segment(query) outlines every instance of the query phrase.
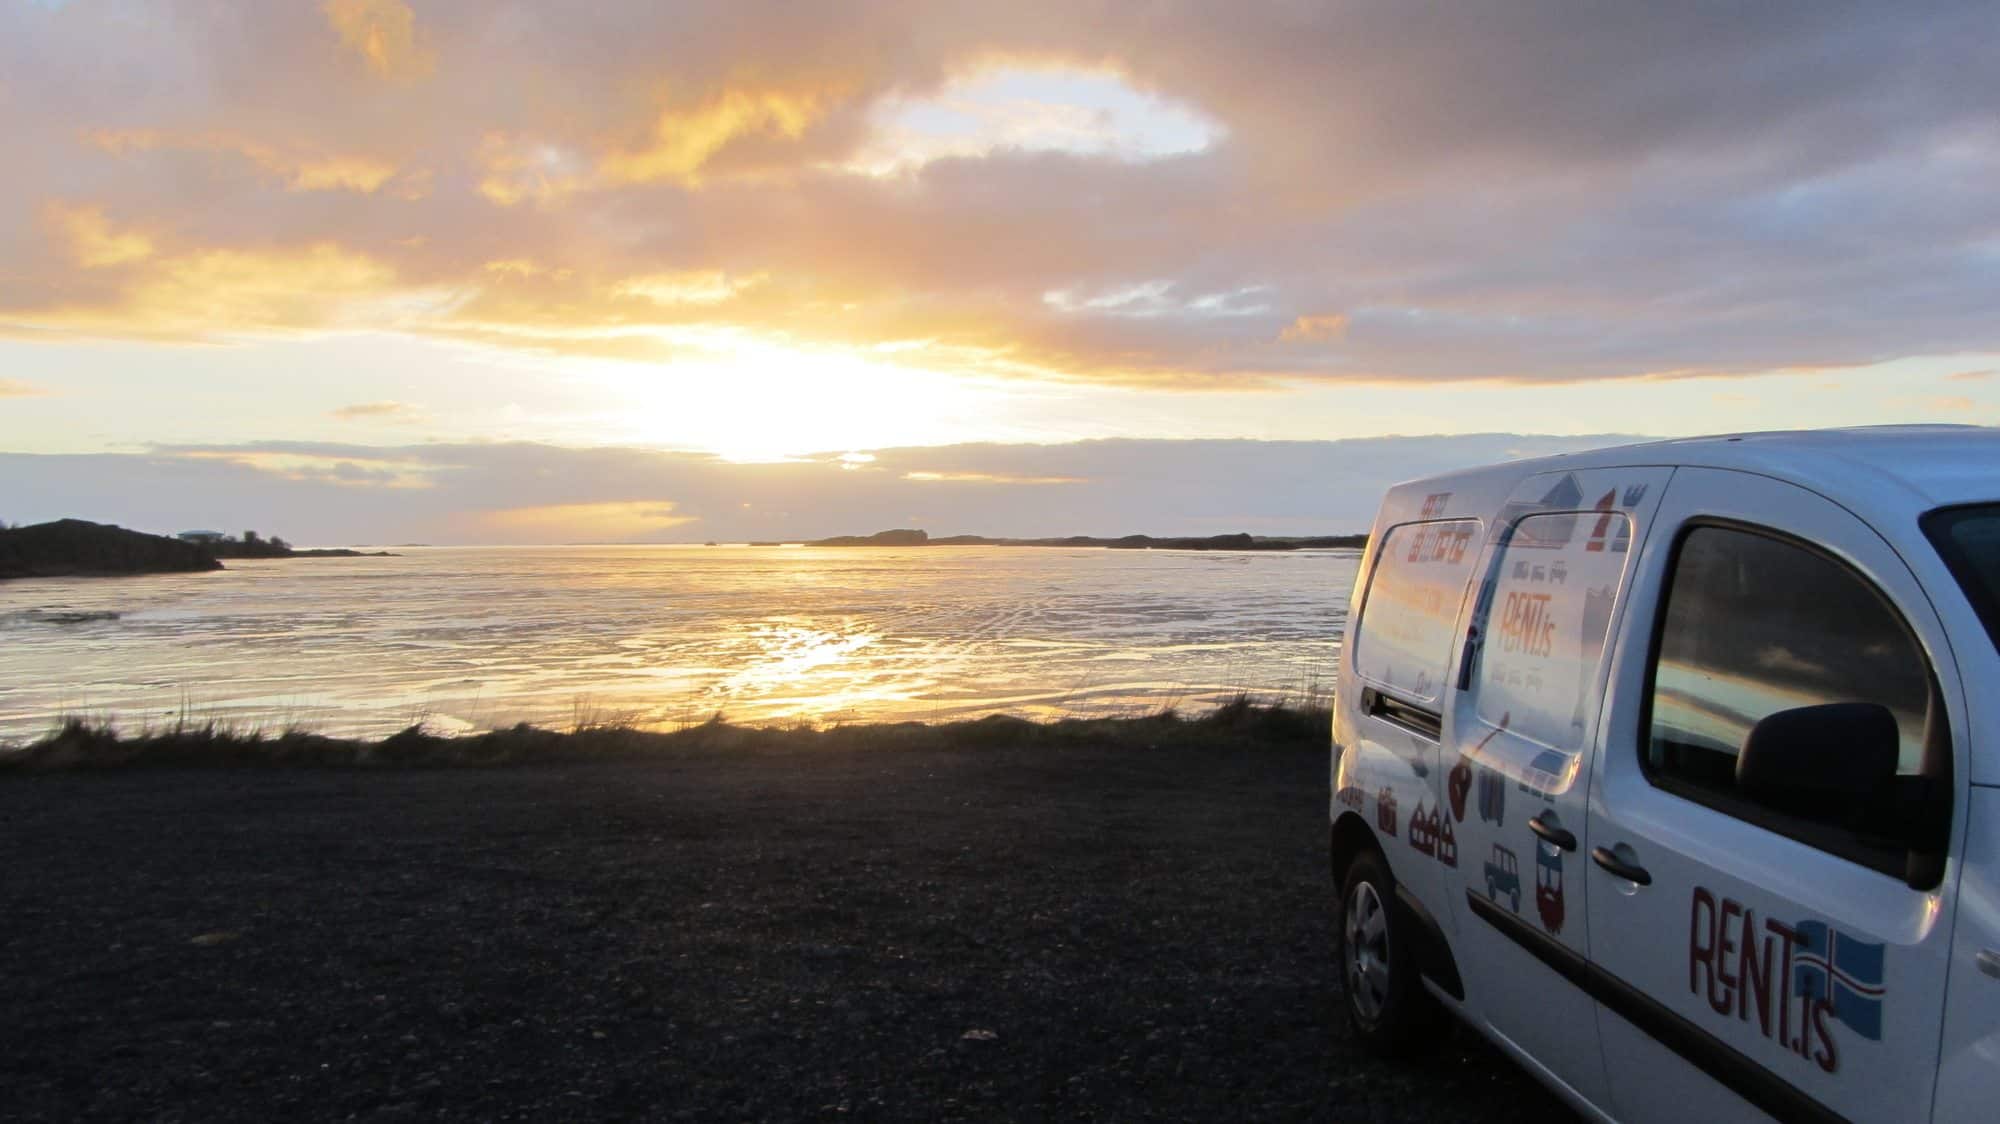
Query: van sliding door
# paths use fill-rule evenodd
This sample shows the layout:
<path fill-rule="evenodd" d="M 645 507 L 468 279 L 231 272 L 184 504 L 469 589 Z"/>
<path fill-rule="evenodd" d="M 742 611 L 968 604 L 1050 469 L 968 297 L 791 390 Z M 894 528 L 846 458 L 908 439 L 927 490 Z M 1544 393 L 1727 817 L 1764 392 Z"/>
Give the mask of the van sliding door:
<path fill-rule="evenodd" d="M 1589 954 L 1585 917 L 1586 803 L 1602 694 L 1605 642 L 1624 603 L 1631 557 L 1643 540 L 1673 469 L 1645 467 L 1548 473 L 1524 481 L 1495 521 L 1482 561 L 1469 634 L 1452 672 L 1456 686 L 1447 717 L 1445 796 L 1408 835 L 1413 846 L 1430 849 L 1442 867 L 1456 921 L 1458 963 L 1472 1011 L 1578 1093 L 1602 1105 L 1606 1090 L 1592 997 L 1577 984 Z"/>

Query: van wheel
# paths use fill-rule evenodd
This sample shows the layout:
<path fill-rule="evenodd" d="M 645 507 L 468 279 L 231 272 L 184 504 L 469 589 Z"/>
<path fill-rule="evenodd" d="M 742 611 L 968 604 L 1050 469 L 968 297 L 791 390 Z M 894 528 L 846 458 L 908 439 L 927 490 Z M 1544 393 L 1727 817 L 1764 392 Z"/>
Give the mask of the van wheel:
<path fill-rule="evenodd" d="M 1417 950 L 1411 922 L 1395 907 L 1394 883 L 1379 855 L 1365 851 L 1350 864 L 1345 882 L 1339 932 L 1339 953 L 1348 1020 L 1357 1038 L 1367 1047 L 1383 1054 L 1406 1054 L 1435 1040 L 1434 1029 L 1442 1012 L 1418 979 Z"/>

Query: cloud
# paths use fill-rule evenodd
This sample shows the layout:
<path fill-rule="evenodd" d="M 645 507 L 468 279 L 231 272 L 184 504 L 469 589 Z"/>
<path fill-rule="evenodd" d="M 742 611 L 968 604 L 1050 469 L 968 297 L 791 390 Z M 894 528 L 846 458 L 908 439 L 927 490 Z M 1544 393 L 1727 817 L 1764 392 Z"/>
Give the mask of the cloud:
<path fill-rule="evenodd" d="M 154 254 L 154 244 L 148 236 L 134 231 L 114 229 L 101 208 L 53 203 L 47 209 L 49 220 L 65 238 L 76 263 L 86 269 L 96 269 L 142 261 Z"/>
<path fill-rule="evenodd" d="M 329 416 L 342 420 L 382 419 L 405 418 L 416 412 L 414 407 L 400 401 L 376 401 L 343 406 L 329 412 Z"/>
<path fill-rule="evenodd" d="M 1631 438 L 1489 434 L 1316 442 L 1103 440 L 1057 445 L 980 444 L 871 450 L 872 461 L 855 461 L 853 449 L 780 463 L 736 464 L 705 455 L 622 448 L 583 449 L 527 443 L 376 445 L 294 442 L 168 447 L 146 454 L 0 455 L 0 495 L 20 498 L 6 517 L 19 522 L 78 516 L 161 530 L 213 525 L 262 525 L 295 542 L 495 542 L 799 540 L 911 525 L 911 512 L 938 513 L 916 522 L 934 535 L 977 533 L 1000 536 L 1348 532 L 1366 530 L 1383 490 L 1396 481 L 1466 466 L 1616 444 Z"/>
<path fill-rule="evenodd" d="M 661 532 L 696 521 L 690 517 L 675 515 L 673 502 L 653 501 L 614 501 L 512 508 L 474 513 L 463 519 L 467 526 L 509 542 L 588 541 L 626 541 L 655 536 Z"/>
<path fill-rule="evenodd" d="M 1997 372 L 1991 369 L 1961 371 L 1947 376 L 1945 381 L 1981 381 L 1992 378 Z"/>
<path fill-rule="evenodd" d="M 0 96 L 0 130 L 36 156 L 0 186 L 0 320 L 15 331 L 218 340 L 249 332 L 390 331 L 670 366 L 684 356 L 688 327 L 828 349 L 895 347 L 893 362 L 992 378 L 1111 382 L 1179 388 L 1282 386 L 1296 380 L 1551 382 L 1816 369 L 1998 348 L 1994 230 L 2000 229 L 2000 71 L 1989 5 L 1619 6 L 1579 10 L 1555 1 L 1438 10 L 1383 0 L 1324 5 L 1160 3 L 1134 21 L 1099 3 L 884 0 L 880 3 L 507 5 L 337 0 L 315 7 L 160 1 L 140 20 L 118 5 L 0 6 L 0 75 L 35 98 Z M 169 332 L 136 301 L 202 265 L 295 263 L 332 290 L 175 306 Z M 647 278 L 763 279 L 707 300 L 648 298 Z M 488 271 L 499 260 L 533 263 L 534 277 Z"/>
<path fill-rule="evenodd" d="M 328 243 L 273 250 L 198 250 L 165 254 L 156 253 L 151 243 L 126 242 L 121 235 L 106 241 L 90 228 L 79 238 L 71 227 L 79 255 L 95 255 L 95 265 L 126 265 L 121 281 L 96 291 L 97 299 L 57 304 L 31 312 L 21 319 L 40 327 L 161 340 L 199 340 L 217 333 L 320 330 L 350 324 L 357 327 L 379 325 L 379 302 L 394 302 L 394 271 L 382 262 Z M 59 291 L 49 296 L 61 302 L 69 294 Z"/>
<path fill-rule="evenodd" d="M 0 378 L 0 399 L 22 397 L 46 396 L 49 392 L 44 388 L 18 380 L 5 378 Z"/>
<path fill-rule="evenodd" d="M 435 60 L 431 53 L 418 44 L 414 14 L 408 5 L 395 0 L 327 0 L 321 7 L 329 24 L 338 34 L 344 46 L 361 57 L 372 71 L 381 77 L 399 79 L 422 77 L 431 73 Z"/>
<path fill-rule="evenodd" d="M 317 155 L 294 152 L 239 136 L 221 133 L 181 135 L 157 130 L 98 130 L 87 134 L 89 142 L 108 152 L 118 154 L 164 150 L 232 154 L 281 179 L 289 191 L 346 190 L 372 194 L 397 174 L 395 166 L 380 159 L 361 155 Z"/>
<path fill-rule="evenodd" d="M 1300 315 L 1280 333 L 1280 342 L 1313 342 L 1339 339 L 1345 334 L 1348 324 L 1348 318 L 1341 314 Z"/>

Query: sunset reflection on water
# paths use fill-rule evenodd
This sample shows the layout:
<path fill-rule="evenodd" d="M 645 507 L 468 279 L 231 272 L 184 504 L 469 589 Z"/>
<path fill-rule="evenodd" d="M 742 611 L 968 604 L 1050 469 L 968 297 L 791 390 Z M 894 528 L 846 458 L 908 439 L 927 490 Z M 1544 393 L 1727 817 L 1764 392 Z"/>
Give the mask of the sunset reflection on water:
<path fill-rule="evenodd" d="M 453 733 L 526 721 L 558 727 L 595 720 L 669 729 L 722 714 L 739 723 L 943 720 L 1000 711 L 1030 716 L 1134 714 L 1169 706 L 1195 710 L 1239 690 L 1295 697 L 1331 684 L 1356 555 L 1350 551 L 1251 554 L 1010 548 L 867 549 L 708 547 L 412 548 L 401 557 L 232 562 L 226 573 L 105 580 L 37 580 L 0 585 L 0 737 L 29 739 L 63 714 L 114 718 L 131 729 L 189 719 L 277 727 L 292 723 L 335 735 L 383 735 L 417 721 Z"/>

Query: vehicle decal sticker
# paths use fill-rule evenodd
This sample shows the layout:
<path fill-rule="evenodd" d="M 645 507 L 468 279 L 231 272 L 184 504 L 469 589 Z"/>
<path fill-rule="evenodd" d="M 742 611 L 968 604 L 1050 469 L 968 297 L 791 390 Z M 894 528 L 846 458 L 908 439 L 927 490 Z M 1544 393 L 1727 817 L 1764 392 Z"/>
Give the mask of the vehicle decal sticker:
<path fill-rule="evenodd" d="M 1420 518 L 1427 519 L 1436 517 L 1445 513 L 1453 493 L 1449 492 L 1427 494 L 1422 506 Z"/>
<path fill-rule="evenodd" d="M 1831 1024 L 1838 1021 L 1864 1039 L 1879 1041 L 1882 1033 L 1882 1005 L 1887 995 L 1885 945 L 1862 940 L 1815 919 L 1786 924 L 1768 916 L 1760 918 L 1751 907 L 1697 885 L 1690 896 L 1689 990 L 1719 1016 L 1733 1017 L 1756 1028 L 1761 1035 L 1831 1074 L 1839 1071 L 1840 1055 Z"/>
<path fill-rule="evenodd" d="M 1496 770 L 1482 766 L 1479 772 L 1477 805 L 1480 819 L 1498 826 L 1503 825 L 1506 793 L 1506 778 Z"/>
<path fill-rule="evenodd" d="M 1794 925 L 1803 943 L 1794 963 L 1794 989 L 1801 995 L 1829 1001 L 1833 1018 L 1870 1041 L 1880 1041 L 1882 1032 L 1882 1005 L 1885 994 L 1885 945 L 1863 941 L 1822 922 L 1806 920 Z"/>
<path fill-rule="evenodd" d="M 1501 773 L 1483 764 L 1479 768 L 1477 805 L 1481 820 L 1499 825 L 1503 822 L 1505 799 L 1505 779 Z M 1470 751 L 1469 757 L 1478 758 L 1495 737 L 1507 729 L 1511 721 L 1511 712 L 1504 712 L 1497 725 Z"/>
<path fill-rule="evenodd" d="M 1561 933 L 1564 917 L 1563 860 L 1561 851 L 1549 844 L 1538 841 L 1536 848 L 1536 884 L 1535 899 L 1538 915 L 1544 928 L 1552 935 Z"/>
<path fill-rule="evenodd" d="M 1364 801 L 1363 791 L 1359 788 L 1354 786 L 1347 786 L 1340 789 L 1335 796 L 1337 802 L 1357 812 L 1361 811 Z"/>
<path fill-rule="evenodd" d="M 1487 891 L 1487 897 L 1497 905 L 1500 901 L 1502 893 L 1508 895 L 1508 908 L 1517 916 L 1520 908 L 1521 884 L 1518 869 L 1518 861 L 1514 852 L 1496 842 L 1492 847 L 1491 854 L 1484 864 L 1483 870 Z"/>
<path fill-rule="evenodd" d="M 1455 766 L 1450 770 L 1447 780 L 1447 792 L 1452 819 L 1458 822 L 1463 822 L 1466 815 L 1467 798 L 1472 785 L 1473 773 L 1471 758 L 1467 755 L 1461 754 Z"/>
<path fill-rule="evenodd" d="M 1428 856 L 1435 856 L 1440 818 L 1436 809 L 1428 810 L 1421 800 L 1409 818 L 1407 838 L 1412 848 Z"/>
<path fill-rule="evenodd" d="M 1437 859 L 1445 865 L 1455 869 L 1458 865 L 1458 851 L 1454 829 L 1450 818 L 1442 815 L 1442 809 L 1436 809 L 1431 812 L 1430 817 L 1433 824 L 1437 825 Z"/>
<path fill-rule="evenodd" d="M 1377 825 L 1379 830 L 1392 837 L 1397 834 L 1397 803 L 1392 789 L 1385 785 L 1377 792 Z"/>

